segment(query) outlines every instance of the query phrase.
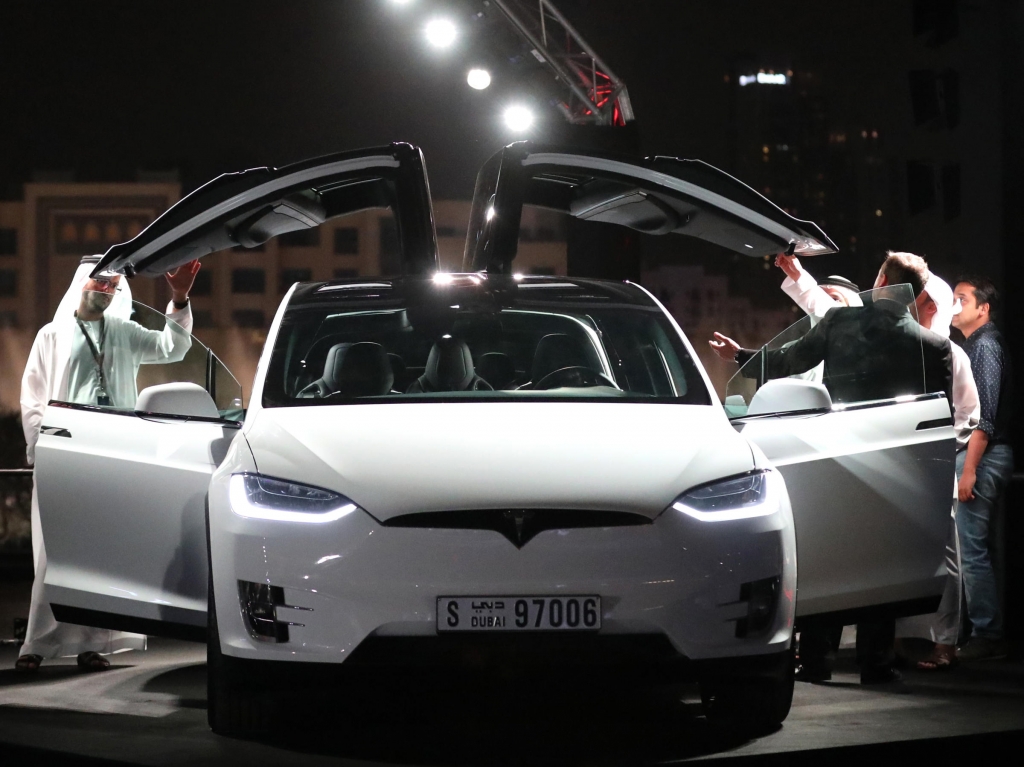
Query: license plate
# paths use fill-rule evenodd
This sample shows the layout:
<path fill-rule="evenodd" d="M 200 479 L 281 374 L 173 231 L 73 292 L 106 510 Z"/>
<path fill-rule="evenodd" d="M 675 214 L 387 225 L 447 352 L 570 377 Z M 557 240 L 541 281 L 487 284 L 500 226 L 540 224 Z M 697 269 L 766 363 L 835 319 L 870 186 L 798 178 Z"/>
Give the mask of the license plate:
<path fill-rule="evenodd" d="M 601 602 L 599 596 L 588 595 L 584 596 L 437 597 L 437 632 L 571 631 L 595 631 L 601 628 Z"/>

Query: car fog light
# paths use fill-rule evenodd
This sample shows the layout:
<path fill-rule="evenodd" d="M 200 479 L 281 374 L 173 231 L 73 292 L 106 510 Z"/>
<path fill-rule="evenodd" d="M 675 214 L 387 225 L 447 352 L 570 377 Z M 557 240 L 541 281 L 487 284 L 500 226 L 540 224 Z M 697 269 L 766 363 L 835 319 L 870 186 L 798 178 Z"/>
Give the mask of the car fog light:
<path fill-rule="evenodd" d="M 281 619 L 277 611 L 298 610 L 312 612 L 312 608 L 300 607 L 286 604 L 282 587 L 267 584 L 238 580 L 238 589 L 241 611 L 250 635 L 256 640 L 281 643 L 289 641 L 289 626 L 303 626 L 303 624 Z"/>
<path fill-rule="evenodd" d="M 769 627 L 775 614 L 781 582 L 779 575 L 769 578 L 741 584 L 740 601 L 748 602 L 748 609 L 747 616 L 737 621 L 736 636 L 740 638 L 765 630 Z"/>

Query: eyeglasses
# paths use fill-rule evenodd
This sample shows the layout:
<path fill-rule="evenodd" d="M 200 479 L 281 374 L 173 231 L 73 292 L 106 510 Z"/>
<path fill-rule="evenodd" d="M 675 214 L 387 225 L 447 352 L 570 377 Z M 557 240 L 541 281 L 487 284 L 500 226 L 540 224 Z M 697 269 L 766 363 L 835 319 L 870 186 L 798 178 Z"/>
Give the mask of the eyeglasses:
<path fill-rule="evenodd" d="M 96 277 L 91 280 L 96 291 L 96 292 L 113 293 L 121 292 L 121 288 L 119 282 L 116 282 L 112 279 L 100 277 Z"/>

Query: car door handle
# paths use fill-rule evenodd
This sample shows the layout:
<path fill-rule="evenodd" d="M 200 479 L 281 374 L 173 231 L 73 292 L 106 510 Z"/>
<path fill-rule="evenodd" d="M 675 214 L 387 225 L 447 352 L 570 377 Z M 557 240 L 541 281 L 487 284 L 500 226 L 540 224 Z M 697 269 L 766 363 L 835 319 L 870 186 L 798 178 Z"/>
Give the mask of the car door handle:
<path fill-rule="evenodd" d="M 942 418 L 919 422 L 915 430 L 924 430 L 954 425 L 954 421 L 952 417 Z"/>
<path fill-rule="evenodd" d="M 40 434 L 60 437 L 71 438 L 72 436 L 71 432 L 65 428 L 56 427 L 40 426 Z"/>

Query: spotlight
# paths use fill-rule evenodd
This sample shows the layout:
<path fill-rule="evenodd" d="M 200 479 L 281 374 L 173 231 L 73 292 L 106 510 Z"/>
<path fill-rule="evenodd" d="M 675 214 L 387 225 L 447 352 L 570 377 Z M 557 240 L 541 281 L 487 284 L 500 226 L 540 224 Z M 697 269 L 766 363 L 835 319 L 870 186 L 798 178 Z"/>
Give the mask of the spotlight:
<path fill-rule="evenodd" d="M 457 29 L 453 22 L 447 19 L 442 18 L 434 19 L 427 23 L 425 30 L 425 35 L 429 43 L 435 47 L 441 49 L 450 47 L 454 42 L 457 36 Z"/>
<path fill-rule="evenodd" d="M 521 105 L 513 105 L 505 109 L 504 116 L 504 120 L 508 128 L 515 132 L 523 132 L 529 129 L 534 123 L 534 115 L 532 111 L 526 107 Z"/>
<path fill-rule="evenodd" d="M 474 68 L 469 71 L 467 78 L 467 82 L 470 87 L 477 90 L 482 90 L 487 88 L 491 82 L 491 76 L 487 70 L 479 68 Z"/>

